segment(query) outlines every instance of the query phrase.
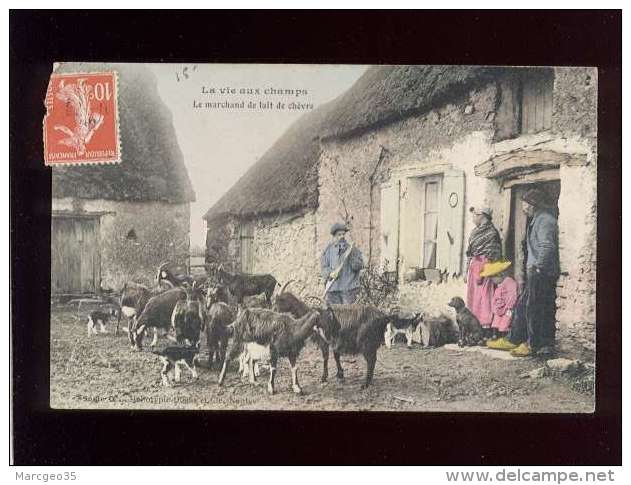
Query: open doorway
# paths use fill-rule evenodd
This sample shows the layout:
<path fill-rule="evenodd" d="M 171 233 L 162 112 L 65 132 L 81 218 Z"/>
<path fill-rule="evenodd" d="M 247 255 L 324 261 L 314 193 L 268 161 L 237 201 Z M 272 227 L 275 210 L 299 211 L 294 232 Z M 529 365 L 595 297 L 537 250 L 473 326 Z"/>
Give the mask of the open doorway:
<path fill-rule="evenodd" d="M 513 272 L 513 276 L 522 288 L 525 281 L 527 252 L 526 241 L 526 232 L 529 221 L 522 209 L 521 197 L 528 189 L 537 188 L 547 192 L 551 201 L 554 201 L 554 206 L 556 210 L 556 215 L 558 218 L 558 202 L 560 191 L 560 180 L 554 180 L 550 181 L 519 184 L 512 185 L 511 190 L 511 208 L 509 226 L 506 239 L 505 248 L 506 258 L 513 262 L 512 268 Z"/>

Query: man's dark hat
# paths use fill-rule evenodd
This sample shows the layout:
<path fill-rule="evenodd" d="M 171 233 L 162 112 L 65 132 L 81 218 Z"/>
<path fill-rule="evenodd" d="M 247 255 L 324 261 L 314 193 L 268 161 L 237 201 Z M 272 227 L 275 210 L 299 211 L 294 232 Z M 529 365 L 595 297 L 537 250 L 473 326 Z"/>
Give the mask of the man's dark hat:
<path fill-rule="evenodd" d="M 521 197 L 522 200 L 535 207 L 542 208 L 548 208 L 552 207 L 551 198 L 548 193 L 540 189 L 534 188 L 526 191 Z"/>

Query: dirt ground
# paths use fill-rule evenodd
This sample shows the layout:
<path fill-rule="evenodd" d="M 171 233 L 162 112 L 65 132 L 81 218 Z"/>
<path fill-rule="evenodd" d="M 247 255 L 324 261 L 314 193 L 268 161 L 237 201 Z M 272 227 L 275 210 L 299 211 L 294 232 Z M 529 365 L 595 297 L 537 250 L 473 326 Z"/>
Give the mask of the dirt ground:
<path fill-rule="evenodd" d="M 342 383 L 337 383 L 332 356 L 329 364 L 332 371 L 328 384 L 320 384 L 322 364 L 320 352 L 311 343 L 305 347 L 299 360 L 299 378 L 304 394 L 295 396 L 291 391 L 290 369 L 286 359 L 281 360 L 278 371 L 275 396 L 266 393 L 266 373 L 262 374 L 255 386 L 241 382 L 234 363 L 222 389 L 217 386 L 218 370 L 201 367 L 198 381 L 193 381 L 188 371 L 183 370 L 181 383 L 169 389 L 161 386 L 159 358 L 147 349 L 140 353 L 131 351 L 125 333 L 113 336 L 113 325 L 107 326 L 110 333 L 87 337 L 86 319 L 81 319 L 70 309 L 54 308 L 51 319 L 51 407 L 68 409 L 87 408 L 112 409 L 225 409 L 237 410 L 374 411 L 505 412 L 593 412 L 593 394 L 574 390 L 571 382 L 563 377 L 521 378 L 521 374 L 542 366 L 543 362 L 535 358 L 519 360 L 500 360 L 475 352 L 465 352 L 445 348 L 423 349 L 418 345 L 409 350 L 403 342 L 397 342 L 392 349 L 380 348 L 373 386 L 363 392 L 360 388 L 366 364 L 361 356 L 347 356 L 343 358 L 346 380 Z M 157 346 L 164 347 L 169 342 L 163 337 Z"/>

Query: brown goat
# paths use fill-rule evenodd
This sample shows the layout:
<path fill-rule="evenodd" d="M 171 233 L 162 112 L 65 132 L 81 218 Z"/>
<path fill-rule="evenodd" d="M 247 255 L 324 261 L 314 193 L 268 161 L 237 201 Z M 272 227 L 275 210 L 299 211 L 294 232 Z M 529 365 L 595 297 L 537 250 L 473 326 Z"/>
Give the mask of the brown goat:
<path fill-rule="evenodd" d="M 392 320 L 392 316 L 385 313 L 373 306 L 367 305 L 354 304 L 352 305 L 331 305 L 330 310 L 324 314 L 320 325 L 324 332 L 324 336 L 332 348 L 337 368 L 337 378 L 343 381 L 344 375 L 340 359 L 341 355 L 348 354 L 352 355 L 362 353 L 367 363 L 365 381 L 361 388 L 365 390 L 372 382 L 378 348 L 384 340 L 384 331 L 388 322 Z"/>
<path fill-rule="evenodd" d="M 293 293 L 282 291 L 275 299 L 273 310 L 282 313 L 289 313 L 295 318 L 300 318 L 307 314 L 312 309 L 299 299 Z M 321 352 L 323 361 L 323 371 L 321 379 L 321 382 L 326 382 L 328 378 L 329 345 L 325 339 L 318 332 L 314 332 L 310 340 L 315 343 L 319 348 Z"/>

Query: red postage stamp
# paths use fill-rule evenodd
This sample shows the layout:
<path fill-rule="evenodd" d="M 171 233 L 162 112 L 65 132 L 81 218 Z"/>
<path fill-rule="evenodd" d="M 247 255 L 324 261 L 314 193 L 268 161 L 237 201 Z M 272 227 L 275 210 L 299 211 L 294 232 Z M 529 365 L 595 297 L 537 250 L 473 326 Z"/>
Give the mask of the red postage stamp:
<path fill-rule="evenodd" d="M 43 134 L 44 138 L 44 157 L 46 165 L 108 163 L 120 163 L 120 151 L 117 80 L 116 72 L 98 72 L 96 73 L 68 73 L 51 75 L 45 102 L 47 110 L 44 120 Z"/>

